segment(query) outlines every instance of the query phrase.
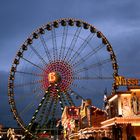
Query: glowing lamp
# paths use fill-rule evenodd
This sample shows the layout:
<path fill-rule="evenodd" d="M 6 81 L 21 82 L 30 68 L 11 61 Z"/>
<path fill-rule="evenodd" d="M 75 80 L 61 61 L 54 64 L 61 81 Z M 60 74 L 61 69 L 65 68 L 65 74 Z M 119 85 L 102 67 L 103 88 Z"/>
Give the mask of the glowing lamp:
<path fill-rule="evenodd" d="M 140 123 L 133 123 L 130 125 L 135 126 L 140 126 Z"/>
<path fill-rule="evenodd" d="M 60 75 L 56 72 L 50 72 L 48 75 L 48 81 L 51 83 L 56 83 L 60 81 Z"/>

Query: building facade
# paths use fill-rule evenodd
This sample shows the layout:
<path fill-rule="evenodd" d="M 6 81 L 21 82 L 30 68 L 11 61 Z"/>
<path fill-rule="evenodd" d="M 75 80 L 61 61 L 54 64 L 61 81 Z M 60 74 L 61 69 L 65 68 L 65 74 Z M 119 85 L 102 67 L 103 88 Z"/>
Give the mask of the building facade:
<path fill-rule="evenodd" d="M 83 101 L 80 107 L 65 107 L 65 109 L 62 115 L 62 124 L 64 128 L 64 138 L 67 139 L 93 139 L 100 140 L 104 138 L 105 137 L 109 139 L 116 140 L 128 140 L 135 139 L 140 140 L 140 87 L 138 86 L 129 86 L 127 90 L 118 91 L 112 94 L 111 96 L 107 97 L 106 110 L 106 111 L 100 109 L 92 105 L 90 100 Z"/>
<path fill-rule="evenodd" d="M 62 115 L 62 124 L 64 128 L 64 138 L 67 139 L 75 139 L 73 140 L 96 138 L 101 139 L 102 137 L 109 136 L 110 130 L 109 132 L 108 128 L 101 128 L 101 122 L 106 120 L 107 115 L 105 111 L 99 109 L 94 106 L 92 106 L 91 100 L 84 100 L 86 101 L 82 101 L 82 103 L 80 107 L 65 107 L 64 111 Z M 110 136 L 111 138 L 111 135 Z"/>
<path fill-rule="evenodd" d="M 107 110 L 108 116 L 107 120 L 104 121 L 100 124 L 102 124 L 102 128 L 106 128 L 107 127 L 111 129 L 112 129 L 112 139 L 118 140 L 117 139 L 123 140 L 127 140 L 133 138 L 137 138 L 135 139 L 140 140 L 140 87 L 138 86 L 129 86 L 127 90 L 125 91 L 120 91 L 116 92 L 109 97 L 108 96 Z"/>

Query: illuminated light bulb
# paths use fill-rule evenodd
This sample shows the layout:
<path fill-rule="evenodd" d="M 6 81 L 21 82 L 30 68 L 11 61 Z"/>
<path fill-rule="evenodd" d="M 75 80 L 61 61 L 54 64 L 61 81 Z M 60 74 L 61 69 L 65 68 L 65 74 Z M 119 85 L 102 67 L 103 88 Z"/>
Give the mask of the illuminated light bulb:
<path fill-rule="evenodd" d="M 57 79 L 56 74 L 55 72 L 52 72 L 48 74 L 48 79 L 50 83 L 52 83 L 56 82 Z"/>

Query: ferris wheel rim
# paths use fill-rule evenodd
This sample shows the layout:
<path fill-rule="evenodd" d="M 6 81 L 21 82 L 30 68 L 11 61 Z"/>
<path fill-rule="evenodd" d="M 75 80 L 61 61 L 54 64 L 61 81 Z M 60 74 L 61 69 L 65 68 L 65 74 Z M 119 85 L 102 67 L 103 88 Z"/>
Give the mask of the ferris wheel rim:
<path fill-rule="evenodd" d="M 81 27 L 85 29 L 92 30 L 90 31 L 94 33 L 98 36 L 97 37 L 102 39 L 102 41 L 106 47 L 107 50 L 110 56 L 110 58 L 112 63 L 113 73 L 114 71 L 113 76 L 119 75 L 118 74 L 118 66 L 115 54 L 111 45 L 104 35 L 92 25 L 82 20 L 75 19 L 71 18 L 65 18 L 61 19 L 55 20 L 44 25 L 39 28 L 30 35 L 23 44 L 18 51 L 14 59 L 10 72 L 8 83 L 8 92 L 9 102 L 11 109 L 12 112 L 14 116 L 18 123 L 25 131 L 26 132 L 32 136 L 34 135 L 30 132 L 28 130 L 25 126 L 25 125 L 20 116 L 16 108 L 16 104 L 14 100 L 14 77 L 16 72 L 17 66 L 20 62 L 20 59 L 23 57 L 25 59 L 23 56 L 24 50 L 25 52 L 28 48 L 31 43 L 32 45 L 33 40 L 38 39 L 38 36 L 42 36 L 46 30 L 47 31 L 52 30 L 52 28 L 60 28 L 57 26 L 67 26 L 64 24 L 67 24 L 69 26 L 73 26 L 74 23 L 75 25 L 74 26 Z M 49 52 L 47 56 L 49 62 L 52 62 Z M 39 67 L 31 62 L 33 66 Z M 45 70 L 41 68 L 43 71 Z M 114 87 L 113 88 L 114 90 Z"/>

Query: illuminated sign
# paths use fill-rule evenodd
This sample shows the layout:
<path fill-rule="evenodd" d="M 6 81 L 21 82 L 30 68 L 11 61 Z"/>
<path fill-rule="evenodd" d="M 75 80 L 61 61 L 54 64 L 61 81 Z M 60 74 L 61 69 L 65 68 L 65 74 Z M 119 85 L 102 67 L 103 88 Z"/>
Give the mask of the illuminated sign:
<path fill-rule="evenodd" d="M 78 118 L 79 113 L 79 109 L 75 108 L 70 108 L 69 107 L 68 112 L 69 117 L 76 118 Z"/>
<path fill-rule="evenodd" d="M 84 108 L 80 110 L 81 119 L 82 117 L 83 119 L 86 115 L 86 107 L 84 107 Z"/>
<path fill-rule="evenodd" d="M 138 79 L 132 78 L 126 78 L 122 76 L 116 76 L 115 79 L 115 84 L 118 86 L 131 86 L 138 85 L 139 81 Z"/>
<path fill-rule="evenodd" d="M 133 122 L 135 123 L 131 123 L 131 126 L 140 126 L 140 123 L 136 122 L 137 123 Z"/>
<path fill-rule="evenodd" d="M 51 83 L 55 83 L 59 81 L 60 79 L 60 78 L 59 74 L 55 72 L 52 72 L 48 74 L 48 81 Z"/>

